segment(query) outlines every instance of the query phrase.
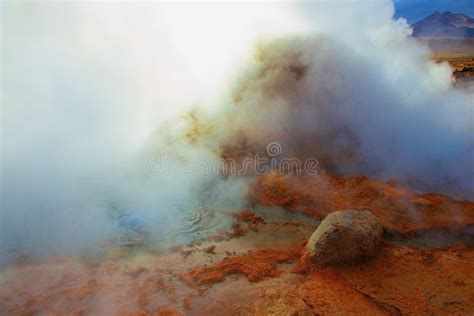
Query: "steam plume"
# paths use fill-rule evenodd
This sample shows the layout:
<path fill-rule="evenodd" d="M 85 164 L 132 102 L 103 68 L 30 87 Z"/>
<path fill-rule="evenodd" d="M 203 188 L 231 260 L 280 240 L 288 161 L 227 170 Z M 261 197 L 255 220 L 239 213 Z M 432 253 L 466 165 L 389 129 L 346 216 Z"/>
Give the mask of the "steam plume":
<path fill-rule="evenodd" d="M 422 189 L 456 193 L 460 197 L 474 196 L 473 153 L 473 92 L 453 88 L 452 71 L 448 65 L 430 62 L 428 49 L 409 37 L 410 29 L 404 20 L 393 20 L 394 8 L 389 0 L 371 2 L 337 1 L 308 4 L 215 5 L 141 5 L 58 3 L 2 3 L 3 37 L 2 164 L 1 249 L 17 246 L 47 244 L 61 239 L 67 249 L 104 237 L 111 224 L 106 214 L 112 204 L 127 210 L 147 210 L 152 213 L 167 214 L 175 202 L 205 196 L 206 202 L 228 201 L 234 209 L 244 204 L 245 179 L 229 179 L 150 174 L 147 165 L 158 151 L 190 160 L 262 152 L 270 141 L 280 141 L 288 157 L 315 157 L 330 171 L 341 174 L 361 174 L 385 178 L 398 178 Z M 172 119 L 182 113 L 188 113 L 184 119 Z"/>

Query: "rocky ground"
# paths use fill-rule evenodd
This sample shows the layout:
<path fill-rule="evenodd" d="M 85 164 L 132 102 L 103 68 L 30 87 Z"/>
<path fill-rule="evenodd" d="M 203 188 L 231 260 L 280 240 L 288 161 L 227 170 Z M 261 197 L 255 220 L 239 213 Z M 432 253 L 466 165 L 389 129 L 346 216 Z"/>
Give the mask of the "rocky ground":
<path fill-rule="evenodd" d="M 38 262 L 23 262 L 0 271 L 0 315 L 295 315 L 363 315 L 404 314 L 427 315 L 439 314 L 470 315 L 474 314 L 474 233 L 474 202 L 458 201 L 443 195 L 416 193 L 394 182 L 369 179 L 361 177 L 287 177 L 279 175 L 268 175 L 258 179 L 251 188 L 250 196 L 255 206 L 236 214 L 233 229 L 184 246 L 176 246 L 159 253 L 135 251 L 132 256 L 125 248 L 122 252 L 109 252 L 107 258 L 96 259 L 85 257 L 52 258 Z M 365 209 L 371 211 L 383 226 L 384 234 L 375 257 L 360 264 L 319 267 L 301 259 L 305 251 L 305 245 L 323 217 L 335 210 L 348 208 L 358 210 Z"/>
<path fill-rule="evenodd" d="M 446 61 L 452 66 L 454 70 L 454 74 L 455 78 L 459 81 L 470 81 L 474 80 L 474 56 L 469 55 L 455 54 L 434 54 L 434 60 L 441 62 Z"/>
<path fill-rule="evenodd" d="M 463 87 L 467 84 L 471 84 L 474 80 L 474 39 L 470 45 L 469 50 L 464 52 L 458 53 L 449 52 L 449 50 L 444 51 L 434 52 L 432 56 L 432 59 L 437 62 L 448 62 L 453 69 L 453 75 L 456 80 L 455 85 L 459 87 Z"/>
<path fill-rule="evenodd" d="M 466 238 L 465 242 L 473 243 L 472 229 L 474 225 L 474 203 L 469 201 L 460 201 L 447 196 L 433 193 L 418 193 L 395 181 L 383 181 L 360 176 L 356 177 L 321 176 L 313 177 L 295 176 L 289 177 L 276 174 L 267 174 L 256 181 L 250 191 L 250 197 L 256 204 L 271 205 L 278 205 L 294 211 L 302 212 L 316 218 L 321 218 L 334 211 L 347 209 L 362 210 L 368 210 L 375 214 L 383 225 L 386 233 L 413 238 L 422 235 L 426 232 L 450 233 L 455 234 L 459 238 Z"/>
<path fill-rule="evenodd" d="M 461 86 L 467 82 L 472 82 L 474 79 L 474 39 L 464 38 L 419 38 L 418 40 L 429 46 L 432 51 L 432 59 L 437 62 L 448 62 L 454 70 L 453 74 L 457 81 L 457 85 L 461 85 Z"/>

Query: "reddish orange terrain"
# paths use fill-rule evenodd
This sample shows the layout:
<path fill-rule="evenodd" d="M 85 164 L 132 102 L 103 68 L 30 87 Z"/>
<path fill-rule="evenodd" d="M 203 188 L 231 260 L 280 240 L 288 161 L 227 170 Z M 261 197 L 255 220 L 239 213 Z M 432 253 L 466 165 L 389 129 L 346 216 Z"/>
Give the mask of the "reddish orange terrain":
<path fill-rule="evenodd" d="M 43 262 L 25 262 L 0 272 L 0 315 L 474 315 L 474 249 L 473 245 L 474 203 L 467 201 L 458 201 L 446 196 L 434 194 L 419 194 L 394 182 L 369 179 L 362 177 L 291 177 L 270 174 L 258 178 L 250 187 L 249 196 L 255 207 L 235 214 L 233 229 L 184 246 L 177 246 L 163 252 L 136 252 L 128 255 L 126 250 L 112 251 L 108 258 L 56 258 Z M 378 217 L 386 232 L 377 255 L 370 261 L 356 265 L 318 268 L 301 259 L 306 241 L 318 225 L 318 220 L 333 211 L 343 209 L 370 210 Z M 262 211 L 262 204 L 269 207 Z M 289 213 L 282 217 L 281 212 Z"/>
<path fill-rule="evenodd" d="M 474 221 L 474 203 L 467 201 L 457 201 L 446 196 L 435 194 L 418 194 L 394 182 L 369 179 L 364 177 L 289 177 L 271 173 L 258 179 L 252 186 L 250 192 L 251 199 L 258 204 L 280 206 L 321 218 L 333 211 L 343 209 L 370 210 L 378 217 L 386 230 L 405 236 L 407 241 L 418 233 L 445 230 L 452 234 L 467 235 L 458 246 L 443 249 L 423 248 L 406 244 L 383 242 L 379 253 L 374 260 L 359 265 L 327 268 L 317 268 L 300 260 L 305 239 L 298 243 L 287 252 L 275 251 L 259 251 L 225 260 L 210 266 L 198 267 L 185 274 L 184 279 L 193 286 L 207 287 L 223 280 L 225 275 L 239 274 L 245 276 L 249 282 L 257 282 L 264 278 L 280 276 L 282 272 L 275 264 L 283 262 L 297 262 L 287 274 L 301 274 L 297 282 L 282 278 L 262 286 L 258 296 L 249 301 L 245 308 L 246 313 L 254 314 L 337 315 L 474 315 L 474 254 L 472 228 Z M 242 310 L 243 306 L 238 305 L 235 314 Z"/>
<path fill-rule="evenodd" d="M 375 180 L 360 176 L 356 177 L 321 176 L 313 177 L 289 177 L 278 174 L 268 174 L 256 180 L 250 191 L 251 199 L 256 203 L 266 205 L 279 205 L 294 211 L 299 211 L 321 219 L 332 211 L 348 209 L 359 210 L 369 210 L 375 214 L 386 230 L 397 232 L 401 234 L 412 234 L 418 231 L 440 229 L 462 230 L 474 225 L 474 203 L 469 201 L 458 201 L 446 196 L 432 193 L 418 194 L 408 188 L 393 181 Z"/>

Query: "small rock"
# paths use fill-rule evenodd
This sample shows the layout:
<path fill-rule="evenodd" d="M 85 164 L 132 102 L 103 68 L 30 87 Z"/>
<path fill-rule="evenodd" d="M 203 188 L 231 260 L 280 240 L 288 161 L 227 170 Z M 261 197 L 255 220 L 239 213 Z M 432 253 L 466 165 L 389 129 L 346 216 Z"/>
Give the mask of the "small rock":
<path fill-rule="evenodd" d="M 207 247 L 203 249 L 205 253 L 210 254 L 215 254 L 214 249 L 215 251 L 216 246 L 214 245 Z"/>
<path fill-rule="evenodd" d="M 345 264 L 352 264 L 367 260 L 375 255 L 382 235 L 383 229 L 377 218 L 370 211 L 337 211 L 330 214 L 324 219 L 310 238 L 306 246 L 305 258 L 319 266 L 325 266 Z"/>

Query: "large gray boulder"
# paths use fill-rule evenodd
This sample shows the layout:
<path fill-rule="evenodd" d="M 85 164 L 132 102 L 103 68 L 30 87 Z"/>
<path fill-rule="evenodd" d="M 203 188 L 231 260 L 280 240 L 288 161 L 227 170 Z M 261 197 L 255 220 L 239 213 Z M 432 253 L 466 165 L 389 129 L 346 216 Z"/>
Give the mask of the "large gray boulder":
<path fill-rule="evenodd" d="M 370 211 L 356 211 L 349 210 L 345 211 L 337 211 L 327 215 L 310 238 L 306 246 L 306 252 L 305 257 L 317 266 L 325 266 L 345 264 L 354 264 L 371 258 L 376 254 L 383 230 L 382 226 L 376 217 Z"/>

